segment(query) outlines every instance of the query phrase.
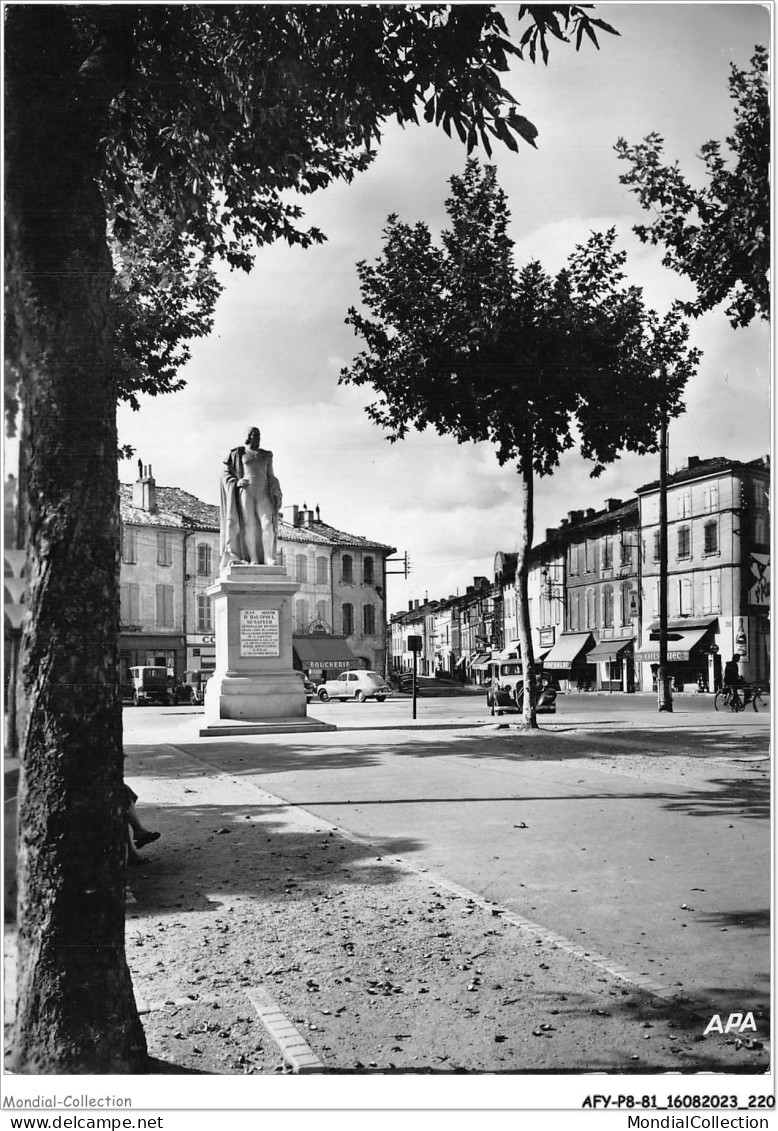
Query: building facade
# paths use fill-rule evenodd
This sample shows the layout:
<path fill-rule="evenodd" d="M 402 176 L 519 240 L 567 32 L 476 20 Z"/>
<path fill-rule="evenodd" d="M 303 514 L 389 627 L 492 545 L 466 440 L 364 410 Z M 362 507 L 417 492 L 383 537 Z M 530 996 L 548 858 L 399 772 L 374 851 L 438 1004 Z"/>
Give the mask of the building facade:
<path fill-rule="evenodd" d="M 639 487 L 635 499 L 606 499 L 604 508 L 572 511 L 531 550 L 528 579 L 529 614 L 535 657 L 563 690 L 655 691 L 658 659 L 659 543 L 659 483 Z M 737 652 L 743 677 L 766 685 L 770 675 L 770 581 L 769 458 L 744 463 L 723 458 L 703 460 L 694 457 L 668 477 L 668 661 L 675 690 L 715 690 L 720 684 L 724 662 Z M 392 666 L 403 670 L 413 665 L 406 638 L 410 632 L 424 637 L 422 672 L 482 683 L 488 658 L 499 651 L 519 651 L 516 583 L 517 554 L 499 551 L 495 556 L 493 582 L 477 577 L 464 595 L 437 601 L 409 602 L 409 609 L 392 617 Z"/>
<path fill-rule="evenodd" d="M 719 457 L 705 461 L 690 456 L 685 467 L 668 476 L 667 497 L 668 569 L 668 666 L 675 690 L 697 686 L 711 690 L 720 687 L 723 665 L 736 652 L 740 657 L 740 672 L 744 678 L 767 683 L 770 671 L 770 581 L 769 460 L 765 458 L 744 463 Z M 644 685 L 655 685 L 659 653 L 659 483 L 653 482 L 639 488 L 642 575 L 643 635 L 638 659 L 644 670 Z"/>
<path fill-rule="evenodd" d="M 213 670 L 216 662 L 212 602 L 207 592 L 219 574 L 219 509 L 178 488 L 158 487 L 149 468 L 140 465 L 136 483 L 120 485 L 122 533 L 120 636 L 120 677 L 126 681 L 130 666 L 145 664 L 165 665 L 172 676 L 179 677 L 186 670 Z M 291 522 L 279 521 L 279 558 L 289 576 L 301 586 L 294 599 L 294 664 L 315 678 L 358 667 L 386 671 L 386 558 L 395 551 L 391 546 L 337 530 L 320 520 L 320 512 L 294 506 Z"/>

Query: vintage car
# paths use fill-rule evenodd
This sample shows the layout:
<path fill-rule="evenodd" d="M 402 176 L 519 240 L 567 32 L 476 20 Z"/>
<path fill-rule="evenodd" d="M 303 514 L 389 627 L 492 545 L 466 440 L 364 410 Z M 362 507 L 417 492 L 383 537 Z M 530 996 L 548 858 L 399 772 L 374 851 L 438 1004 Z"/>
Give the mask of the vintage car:
<path fill-rule="evenodd" d="M 392 690 L 385 680 L 375 672 L 366 670 L 344 672 L 334 680 L 328 680 L 320 685 L 317 692 L 319 700 L 326 702 L 330 699 L 337 699 L 341 701 L 352 699 L 362 703 L 367 699 L 372 698 L 381 703 L 386 697 L 392 694 Z"/>
<path fill-rule="evenodd" d="M 523 666 L 520 660 L 495 658 L 488 662 L 488 682 L 486 686 L 487 706 L 491 708 L 493 713 L 502 714 L 504 710 L 523 711 L 524 701 L 524 683 Z M 539 669 L 536 673 L 536 689 L 537 695 L 536 712 L 541 713 L 555 713 L 557 692 L 543 672 Z"/>
<path fill-rule="evenodd" d="M 163 666 L 147 665 L 149 666 L 134 666 L 129 669 L 132 702 L 137 706 L 153 703 L 168 705 L 173 701 L 174 693 L 170 686 L 169 670 Z"/>
<path fill-rule="evenodd" d="M 199 670 L 189 670 L 184 672 L 181 682 L 177 685 L 175 699 L 176 703 L 187 703 L 195 705 L 203 705 L 205 690 L 208 681 L 213 673 L 209 671 Z"/>

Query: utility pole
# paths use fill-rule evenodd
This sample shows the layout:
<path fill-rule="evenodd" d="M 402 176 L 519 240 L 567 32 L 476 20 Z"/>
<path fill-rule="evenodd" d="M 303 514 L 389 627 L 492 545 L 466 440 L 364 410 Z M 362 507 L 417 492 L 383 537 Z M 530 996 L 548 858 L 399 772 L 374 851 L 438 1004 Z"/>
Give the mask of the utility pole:
<path fill-rule="evenodd" d="M 660 559 L 659 566 L 659 659 L 657 675 L 658 711 L 673 712 L 672 696 L 667 659 L 668 633 L 667 599 L 668 577 L 667 483 L 668 443 L 668 421 L 666 411 L 662 416 L 660 431 L 659 538 Z"/>

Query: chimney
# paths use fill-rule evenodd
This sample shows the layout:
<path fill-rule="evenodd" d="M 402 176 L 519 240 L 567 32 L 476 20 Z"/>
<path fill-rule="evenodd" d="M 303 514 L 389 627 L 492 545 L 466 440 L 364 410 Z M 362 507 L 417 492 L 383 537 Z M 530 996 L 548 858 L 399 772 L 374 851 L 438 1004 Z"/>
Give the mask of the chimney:
<path fill-rule="evenodd" d="M 318 524 L 321 520 L 320 515 L 320 508 L 318 504 L 316 506 L 316 521 Z"/>
<path fill-rule="evenodd" d="M 292 525 L 297 528 L 300 524 L 300 517 L 299 508 L 296 504 L 292 506 Z"/>
<path fill-rule="evenodd" d="M 151 465 L 144 465 L 139 459 L 138 464 L 139 476 L 133 486 L 133 505 L 149 513 L 156 513 L 157 509 L 155 481 L 153 477 Z"/>
<path fill-rule="evenodd" d="M 619 499 L 610 498 L 605 500 L 606 506 L 609 512 L 614 511 L 618 509 L 623 505 L 623 501 Z"/>
<path fill-rule="evenodd" d="M 593 518 L 597 512 L 594 508 L 589 507 L 586 511 L 586 520 Z"/>
<path fill-rule="evenodd" d="M 583 517 L 583 511 L 579 510 L 574 510 L 569 512 L 568 513 L 568 520 L 570 524 L 573 524 L 581 521 Z"/>
<path fill-rule="evenodd" d="M 408 604 L 408 611 L 411 612 L 413 611 L 413 601 L 409 599 Z"/>
<path fill-rule="evenodd" d="M 313 526 L 314 522 L 314 511 L 305 509 L 304 514 L 305 525 L 309 527 Z"/>
<path fill-rule="evenodd" d="M 690 469 L 696 468 L 701 462 L 700 457 L 696 456 L 689 456 L 687 460 L 687 467 Z"/>
<path fill-rule="evenodd" d="M 557 530 L 553 528 L 546 528 L 545 535 L 545 542 L 552 542 L 557 532 Z"/>
<path fill-rule="evenodd" d="M 414 611 L 418 610 L 419 608 L 419 600 L 415 598 L 414 603 Z"/>

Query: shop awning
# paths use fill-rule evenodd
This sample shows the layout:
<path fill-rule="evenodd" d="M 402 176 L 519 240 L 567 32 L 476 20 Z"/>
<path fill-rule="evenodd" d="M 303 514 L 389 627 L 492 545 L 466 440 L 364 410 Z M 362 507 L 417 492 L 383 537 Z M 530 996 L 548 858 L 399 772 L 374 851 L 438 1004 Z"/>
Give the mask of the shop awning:
<path fill-rule="evenodd" d="M 345 638 L 325 635 L 315 636 L 293 636 L 293 648 L 299 661 L 304 668 L 313 667 L 342 670 L 359 667 L 359 661 L 348 646 Z"/>
<path fill-rule="evenodd" d="M 708 632 L 708 626 L 684 629 L 668 628 L 667 657 L 667 662 L 681 662 L 689 660 L 692 649 L 699 645 Z M 659 663 L 659 641 L 649 641 L 646 647 L 635 654 L 635 659 L 640 662 Z"/>
<path fill-rule="evenodd" d="M 563 634 L 550 650 L 543 662 L 544 668 L 557 670 L 571 667 L 575 661 L 593 640 L 591 632 L 580 633 Z"/>
<path fill-rule="evenodd" d="M 470 666 L 472 670 L 486 670 L 491 656 L 491 652 L 476 652 L 471 655 Z"/>
<path fill-rule="evenodd" d="M 623 653 L 634 645 L 634 637 L 628 637 L 601 641 L 588 653 L 586 658 L 588 663 L 614 661 L 618 659 Z"/>

